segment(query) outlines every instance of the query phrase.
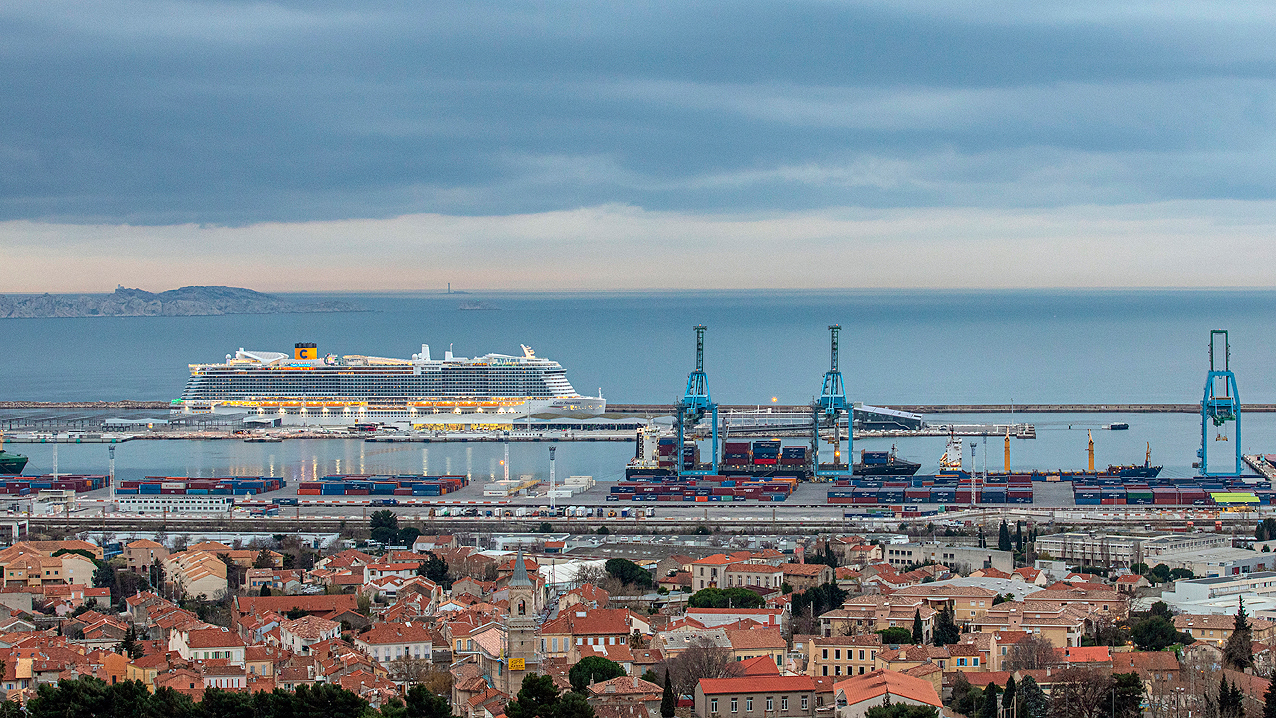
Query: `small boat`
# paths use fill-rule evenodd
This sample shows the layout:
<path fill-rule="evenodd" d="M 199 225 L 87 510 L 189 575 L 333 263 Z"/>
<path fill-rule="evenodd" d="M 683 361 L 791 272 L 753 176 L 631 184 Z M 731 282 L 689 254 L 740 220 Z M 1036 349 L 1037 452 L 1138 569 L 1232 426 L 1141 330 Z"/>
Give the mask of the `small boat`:
<path fill-rule="evenodd" d="M 1109 430 L 1128 430 L 1131 426 L 1127 423 L 1123 422 L 1113 422 L 1108 427 Z"/>
<path fill-rule="evenodd" d="M 278 437 L 268 436 L 254 436 L 242 439 L 246 443 L 282 443 L 283 439 Z"/>

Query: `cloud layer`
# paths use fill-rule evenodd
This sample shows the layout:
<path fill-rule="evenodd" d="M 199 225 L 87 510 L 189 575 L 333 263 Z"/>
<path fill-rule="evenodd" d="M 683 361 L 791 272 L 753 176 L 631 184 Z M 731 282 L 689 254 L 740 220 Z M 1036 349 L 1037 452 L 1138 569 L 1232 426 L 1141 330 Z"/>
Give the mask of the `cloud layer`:
<path fill-rule="evenodd" d="M 239 277 L 284 256 L 249 239 L 285 234 L 291 252 L 302 235 L 316 269 L 355 242 L 375 259 L 413 251 L 450 275 L 470 271 L 481 286 L 535 286 L 564 275 L 560 264 L 518 281 L 515 257 L 528 269 L 547 256 L 573 260 L 608 285 L 631 285 L 605 263 L 637 259 L 653 247 L 685 262 L 646 281 L 683 287 L 703 254 L 686 249 L 700 235 L 716 251 L 707 283 L 730 286 L 845 286 L 821 260 L 886 265 L 964 263 L 948 253 L 975 246 L 1026 273 L 1022 278 L 961 266 L 961 275 L 1014 286 L 1047 284 L 1042 262 L 1073 255 L 1072 265 L 1051 263 L 1059 284 L 1197 284 L 1193 266 L 1206 245 L 1245 246 L 1267 228 L 1276 188 L 1276 14 L 1256 3 L 935 3 L 868 1 L 616 2 L 200 2 L 173 0 L 109 0 L 88 5 L 61 0 L 15 0 L 0 7 L 0 207 L 6 259 L 53 261 L 82 237 L 113 248 L 120 278 L 141 272 L 216 273 L 190 263 L 217 248 L 192 248 L 214 235 L 245 253 L 228 256 Z M 353 262 L 374 287 L 428 286 L 435 274 Z M 963 286 L 965 280 L 918 271 L 918 283 Z M 475 248 L 499 254 L 492 269 L 474 264 Z M 877 276 L 856 273 L 852 286 L 876 285 Z M 185 225 L 241 227 L 226 235 Z"/>
<path fill-rule="evenodd" d="M 12 292 L 108 290 L 117 282 L 132 285 L 230 284 L 275 291 L 402 290 L 443 287 L 448 282 L 459 288 L 574 290 L 623 289 L 911 287 L 930 288 L 1038 287 L 1262 287 L 1276 284 L 1276 202 L 1185 201 L 1169 203 L 1021 210 L 960 208 L 848 209 L 764 215 L 736 215 L 650 211 L 615 205 L 535 214 L 473 217 L 427 214 L 375 219 L 265 223 L 236 227 L 187 225 L 148 226 L 55 224 L 25 221 L 0 222 L 0 242 L 10 267 L 58 266 L 56 274 L 17 272 L 6 283 Z"/>

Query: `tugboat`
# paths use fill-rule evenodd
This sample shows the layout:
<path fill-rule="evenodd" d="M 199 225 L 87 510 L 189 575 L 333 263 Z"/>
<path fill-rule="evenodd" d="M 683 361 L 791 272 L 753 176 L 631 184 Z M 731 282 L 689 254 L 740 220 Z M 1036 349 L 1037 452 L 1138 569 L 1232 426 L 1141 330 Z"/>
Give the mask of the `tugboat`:
<path fill-rule="evenodd" d="M 0 448 L 0 475 L 20 475 L 28 462 L 28 456 L 10 453 Z M 3 433 L 0 431 L 0 447 L 2 447 L 3 441 Z"/>

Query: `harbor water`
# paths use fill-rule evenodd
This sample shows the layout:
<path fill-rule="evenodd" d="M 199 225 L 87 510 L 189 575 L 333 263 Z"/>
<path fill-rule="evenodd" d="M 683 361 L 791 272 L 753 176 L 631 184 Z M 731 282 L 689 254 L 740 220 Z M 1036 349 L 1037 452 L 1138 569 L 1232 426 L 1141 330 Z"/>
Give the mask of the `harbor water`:
<path fill-rule="evenodd" d="M 850 399 L 871 404 L 1083 403 L 1197 403 L 1202 397 L 1210 329 L 1231 330 L 1232 363 L 1244 402 L 1276 403 L 1276 337 L 1268 320 L 1276 311 L 1276 291 L 909 291 L 359 295 L 340 296 L 369 310 L 356 313 L 1 320 L 9 340 L 0 362 L 0 400 L 170 400 L 180 395 L 190 363 L 219 361 L 239 348 L 288 351 L 295 341 L 315 341 L 324 352 L 407 357 L 427 342 L 437 354 L 451 346 L 459 356 L 518 352 L 521 343 L 564 365 L 568 378 L 582 394 L 602 393 L 612 403 L 673 403 L 681 394 L 694 357 L 693 323 L 708 324 L 705 363 L 714 399 L 723 404 L 805 404 L 817 393 L 829 360 L 827 324 L 842 324 L 841 363 Z M 501 444 L 366 444 L 356 439 L 253 444 L 236 441 L 132 441 L 117 449 L 117 475 L 269 475 L 298 478 L 329 473 L 469 473 L 478 480 L 503 475 Z M 1038 439 L 1012 442 L 1015 469 L 1081 469 L 1086 463 L 1086 429 L 1094 429 L 1097 465 L 1142 463 L 1147 442 L 1166 476 L 1189 476 L 1200 440 L 1199 417 L 1185 414 L 1077 415 L 933 417 L 936 421 L 1035 423 Z M 619 478 L 633 444 L 559 444 L 557 473 Z M 944 450 L 943 437 L 860 440 L 855 449 L 897 449 L 930 473 Z M 1242 447 L 1246 453 L 1276 452 L 1276 415 L 1252 413 L 1243 417 Z M 58 447 L 59 472 L 105 472 L 107 449 L 99 444 Z M 545 444 L 513 444 L 510 475 L 548 473 L 548 453 Z M 53 471 L 52 446 L 10 446 L 31 457 L 27 474 Z M 978 447 L 991 471 L 1002 466 L 1002 439 L 992 436 Z M 462 302 L 495 306 L 496 310 L 461 311 Z M 1116 420 L 1131 424 L 1128 432 L 1101 429 Z M 1225 444 L 1211 446 L 1212 453 L 1233 451 Z"/>

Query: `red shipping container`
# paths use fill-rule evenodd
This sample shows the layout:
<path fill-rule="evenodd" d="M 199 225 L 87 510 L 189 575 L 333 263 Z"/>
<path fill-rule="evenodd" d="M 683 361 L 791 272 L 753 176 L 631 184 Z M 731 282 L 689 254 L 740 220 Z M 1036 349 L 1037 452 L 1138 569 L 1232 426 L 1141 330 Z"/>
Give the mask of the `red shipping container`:
<path fill-rule="evenodd" d="M 363 496 L 370 495 L 370 489 L 346 489 L 345 495 L 350 496 Z"/>

